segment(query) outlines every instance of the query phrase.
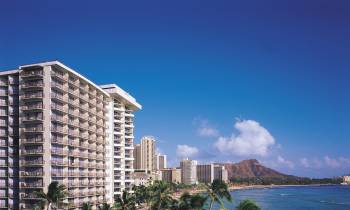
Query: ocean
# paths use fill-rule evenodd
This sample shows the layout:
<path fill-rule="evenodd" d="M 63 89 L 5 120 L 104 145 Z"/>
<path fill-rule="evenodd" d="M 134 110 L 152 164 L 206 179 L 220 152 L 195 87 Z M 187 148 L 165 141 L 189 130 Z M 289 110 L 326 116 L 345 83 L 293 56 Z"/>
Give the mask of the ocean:
<path fill-rule="evenodd" d="M 238 190 L 232 192 L 233 199 L 233 203 L 226 204 L 226 208 L 229 210 L 234 210 L 240 201 L 248 198 L 253 200 L 264 210 L 350 210 L 350 186 L 332 185 L 334 186 L 313 186 L 279 187 L 258 189 Z M 217 206 L 215 209 L 219 209 Z"/>

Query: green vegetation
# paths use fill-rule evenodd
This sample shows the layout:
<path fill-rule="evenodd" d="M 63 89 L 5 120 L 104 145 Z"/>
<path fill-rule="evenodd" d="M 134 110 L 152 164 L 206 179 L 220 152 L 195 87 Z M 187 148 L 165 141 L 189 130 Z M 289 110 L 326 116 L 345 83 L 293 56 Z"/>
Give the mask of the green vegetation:
<path fill-rule="evenodd" d="M 223 200 L 228 200 L 226 201 L 232 202 L 231 194 L 230 193 L 228 189 L 228 187 L 226 183 L 220 180 L 214 180 L 211 184 L 207 185 L 205 185 L 206 189 L 206 192 L 208 196 L 209 201 L 210 199 L 209 210 L 213 209 L 212 208 L 214 203 L 218 203 L 220 205 L 221 209 L 224 209 L 224 204 Z"/>
<path fill-rule="evenodd" d="M 67 203 L 64 203 L 64 201 L 67 197 L 68 193 L 65 186 L 57 182 L 53 182 L 48 186 L 47 193 L 41 190 L 39 191 L 35 191 L 34 193 L 40 200 L 42 208 L 45 208 L 46 205 L 46 209 L 49 210 L 52 208 L 50 207 L 58 208 L 63 207 L 67 205 Z"/>
<path fill-rule="evenodd" d="M 260 210 L 261 208 L 256 205 L 255 202 L 252 201 L 248 199 L 241 201 L 237 207 L 236 206 L 236 210 Z"/>
<path fill-rule="evenodd" d="M 226 210 L 224 205 L 225 201 L 231 202 L 232 200 L 227 184 L 220 180 L 214 180 L 213 183 L 194 186 L 179 185 L 174 183 L 170 183 L 162 181 L 154 181 L 150 186 L 137 186 L 133 187 L 134 193 L 131 194 L 125 190 L 121 196 L 116 196 L 113 207 L 109 204 L 105 203 L 98 207 L 99 210 L 135 210 L 140 209 L 145 210 L 204 210 L 206 209 L 211 210 L 216 202 L 222 210 Z M 47 193 L 40 191 L 36 191 L 35 194 L 40 200 L 41 209 L 57 209 L 68 206 L 70 204 L 66 203 L 68 193 L 65 186 L 60 184 L 57 182 L 52 182 L 48 188 Z M 249 200 L 246 200 L 237 207 L 238 210 L 260 210 L 255 203 Z M 195 193 L 191 194 L 185 191 L 179 196 L 180 189 L 195 189 L 206 190 L 201 193 Z M 84 203 L 82 209 L 85 210 L 92 210 L 92 205 L 88 203 Z"/>

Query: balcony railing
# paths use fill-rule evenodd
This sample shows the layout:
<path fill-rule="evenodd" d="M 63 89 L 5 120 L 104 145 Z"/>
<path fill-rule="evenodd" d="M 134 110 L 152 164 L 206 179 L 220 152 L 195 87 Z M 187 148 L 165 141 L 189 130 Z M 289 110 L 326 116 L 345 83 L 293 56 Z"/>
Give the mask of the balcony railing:
<path fill-rule="evenodd" d="M 43 105 L 41 104 L 38 104 L 34 105 L 26 105 L 22 106 L 22 110 L 32 110 L 43 109 Z"/>
<path fill-rule="evenodd" d="M 67 133 L 67 129 L 66 128 L 58 127 L 53 127 L 50 129 L 54 132 L 56 132 L 66 134 Z"/>
<path fill-rule="evenodd" d="M 59 150 L 53 149 L 52 148 L 51 153 L 57 155 L 64 156 L 68 155 L 68 151 L 64 150 Z"/>
<path fill-rule="evenodd" d="M 24 188 L 39 188 L 43 187 L 43 184 L 40 182 L 32 183 L 24 182 L 26 183 L 21 182 L 21 187 Z"/>
<path fill-rule="evenodd" d="M 26 166 L 38 165 L 42 165 L 46 162 L 43 160 L 23 160 L 19 163 L 21 163 L 21 165 Z"/>
<path fill-rule="evenodd" d="M 28 71 L 23 71 L 21 75 L 21 77 L 30 77 L 37 76 L 42 77 L 43 75 L 43 71 L 39 70 L 41 71 L 36 70 L 38 71 L 32 71 L 26 70 Z"/>
<path fill-rule="evenodd" d="M 33 177 L 38 176 L 43 176 L 44 174 L 44 172 L 42 171 L 27 171 L 29 172 L 25 171 L 21 171 L 20 174 L 21 176 L 25 177 L 30 176 L 28 177 L 35 176 Z"/>
<path fill-rule="evenodd" d="M 22 96 L 23 99 L 32 99 L 43 98 L 43 93 L 41 92 L 42 93 L 37 93 L 29 94 L 27 93 Z"/>
<path fill-rule="evenodd" d="M 24 83 L 20 86 L 23 88 L 34 88 L 41 87 L 39 88 L 43 87 L 43 82 L 26 82 L 28 83 Z"/>
<path fill-rule="evenodd" d="M 44 150 L 42 149 L 33 149 L 25 150 L 27 149 L 22 149 L 22 154 L 25 155 L 36 155 L 43 154 L 44 152 Z"/>

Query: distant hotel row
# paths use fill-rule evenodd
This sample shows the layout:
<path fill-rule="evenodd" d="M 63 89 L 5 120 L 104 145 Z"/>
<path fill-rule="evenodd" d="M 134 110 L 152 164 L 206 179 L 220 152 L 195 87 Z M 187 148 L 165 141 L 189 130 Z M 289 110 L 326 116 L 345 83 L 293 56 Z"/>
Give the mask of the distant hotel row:
<path fill-rule="evenodd" d="M 57 181 L 65 185 L 68 189 L 68 194 L 69 209 L 81 209 L 84 203 L 89 203 L 96 207 L 105 202 L 112 203 L 115 195 L 121 194 L 124 189 L 130 190 L 134 184 L 133 173 L 133 112 L 142 108 L 134 98 L 114 84 L 99 86 L 58 61 L 21 66 L 14 70 L 0 72 L 0 209 L 32 209 L 38 201 L 33 192 L 41 189 L 45 190 L 52 181 Z"/>
<path fill-rule="evenodd" d="M 194 160 L 185 159 L 180 162 L 180 166 L 176 168 L 167 168 L 167 162 L 166 155 L 156 154 L 156 140 L 150 136 L 146 136 L 141 139 L 141 143 L 134 146 L 134 167 L 135 171 L 133 176 L 135 185 L 146 185 L 150 183 L 154 180 L 160 180 L 177 183 L 181 183 L 189 185 L 200 183 L 211 183 L 215 179 L 219 179 L 224 181 L 228 181 L 228 173 L 224 166 L 220 164 L 206 164 L 200 165 Z"/>

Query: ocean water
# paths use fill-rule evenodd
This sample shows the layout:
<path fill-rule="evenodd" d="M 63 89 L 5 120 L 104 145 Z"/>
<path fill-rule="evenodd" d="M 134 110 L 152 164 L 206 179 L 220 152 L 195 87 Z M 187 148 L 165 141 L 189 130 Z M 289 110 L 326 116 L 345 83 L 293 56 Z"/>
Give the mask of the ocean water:
<path fill-rule="evenodd" d="M 226 208 L 230 210 L 234 210 L 240 201 L 248 198 L 253 200 L 264 210 L 350 210 L 350 186 L 334 185 L 336 186 L 308 186 L 286 187 L 280 187 L 259 189 L 239 190 L 233 191 L 231 194 L 234 200 L 233 203 L 226 204 Z M 217 206 L 215 209 L 219 209 Z"/>

